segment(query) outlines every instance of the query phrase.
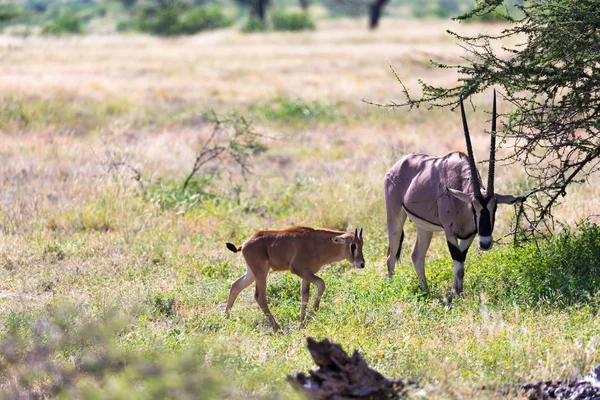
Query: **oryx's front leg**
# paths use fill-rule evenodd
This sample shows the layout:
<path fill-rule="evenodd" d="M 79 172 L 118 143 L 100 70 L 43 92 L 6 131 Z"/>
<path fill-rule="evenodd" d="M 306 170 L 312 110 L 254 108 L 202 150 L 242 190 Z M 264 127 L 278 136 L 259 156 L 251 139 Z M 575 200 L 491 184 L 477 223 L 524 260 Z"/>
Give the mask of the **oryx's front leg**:
<path fill-rule="evenodd" d="M 446 234 L 449 249 L 454 265 L 454 278 L 452 291 L 456 295 L 460 295 L 463 290 L 464 268 L 464 263 L 470 246 L 476 235 L 475 234 L 470 237 L 459 242 L 457 236 Z"/>
<path fill-rule="evenodd" d="M 428 288 L 426 280 L 425 269 L 425 257 L 430 244 L 432 238 L 433 232 L 427 231 L 417 227 L 417 238 L 416 242 L 415 247 L 412 254 L 412 260 L 416 271 L 419 278 L 420 285 L 422 290 L 427 292 Z"/>

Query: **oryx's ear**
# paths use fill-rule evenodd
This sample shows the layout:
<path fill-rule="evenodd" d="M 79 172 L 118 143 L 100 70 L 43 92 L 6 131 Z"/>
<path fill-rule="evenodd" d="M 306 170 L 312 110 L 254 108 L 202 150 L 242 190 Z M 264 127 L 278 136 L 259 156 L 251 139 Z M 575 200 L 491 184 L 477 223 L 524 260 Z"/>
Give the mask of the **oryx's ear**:
<path fill-rule="evenodd" d="M 336 237 L 332 237 L 331 240 L 333 243 L 340 244 L 345 244 L 346 242 L 346 240 L 344 236 L 334 236 Z"/>
<path fill-rule="evenodd" d="M 511 204 L 520 203 L 524 202 L 526 198 L 522 196 L 517 197 L 510 195 L 495 194 L 496 199 L 498 204 Z"/>
<path fill-rule="evenodd" d="M 473 196 L 472 194 L 468 194 L 458 190 L 450 188 L 447 188 L 447 192 L 454 197 L 464 202 L 470 203 L 472 200 Z"/>

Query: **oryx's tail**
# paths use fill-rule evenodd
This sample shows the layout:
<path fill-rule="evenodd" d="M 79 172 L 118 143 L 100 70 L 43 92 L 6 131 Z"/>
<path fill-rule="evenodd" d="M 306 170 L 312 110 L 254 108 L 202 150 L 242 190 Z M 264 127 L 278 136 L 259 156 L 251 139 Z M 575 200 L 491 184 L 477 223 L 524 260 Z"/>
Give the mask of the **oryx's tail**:
<path fill-rule="evenodd" d="M 241 248 L 237 248 L 234 244 L 230 243 L 226 243 L 226 247 L 231 251 L 235 253 L 241 251 Z"/>
<path fill-rule="evenodd" d="M 404 238 L 404 233 L 402 229 L 401 236 L 399 241 L 399 245 L 398 250 L 396 254 L 396 260 L 399 260 L 401 253 L 402 246 Z"/>

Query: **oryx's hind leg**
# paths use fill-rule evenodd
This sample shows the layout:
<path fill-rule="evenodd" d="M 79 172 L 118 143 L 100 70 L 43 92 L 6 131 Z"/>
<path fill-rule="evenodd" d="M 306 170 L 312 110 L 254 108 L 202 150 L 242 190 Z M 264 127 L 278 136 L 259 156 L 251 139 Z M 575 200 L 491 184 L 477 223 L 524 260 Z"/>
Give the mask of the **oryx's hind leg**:
<path fill-rule="evenodd" d="M 425 272 L 425 257 L 431 241 L 434 232 L 427 231 L 417 227 L 417 240 L 412 255 L 412 260 L 419 279 L 420 286 L 423 291 L 428 291 Z"/>
<path fill-rule="evenodd" d="M 388 231 L 388 239 L 389 241 L 387 253 L 387 263 L 388 277 L 391 278 L 395 269 L 395 264 L 400 256 L 402 244 L 404 238 L 403 227 L 407 217 L 405 210 L 400 206 L 392 205 L 386 198 L 387 225 Z"/>
<path fill-rule="evenodd" d="M 239 293 L 255 281 L 254 275 L 248 266 L 247 267 L 246 274 L 234 282 L 231 287 L 227 303 L 225 312 L 228 318 L 229 317 L 229 313 Z"/>
<path fill-rule="evenodd" d="M 460 241 L 459 244 L 457 237 L 447 235 L 447 241 L 448 245 L 454 265 L 454 278 L 452 290 L 454 295 L 460 295 L 463 290 L 464 268 L 464 263 L 470 246 L 476 235 L 475 234 L 468 238 Z"/>

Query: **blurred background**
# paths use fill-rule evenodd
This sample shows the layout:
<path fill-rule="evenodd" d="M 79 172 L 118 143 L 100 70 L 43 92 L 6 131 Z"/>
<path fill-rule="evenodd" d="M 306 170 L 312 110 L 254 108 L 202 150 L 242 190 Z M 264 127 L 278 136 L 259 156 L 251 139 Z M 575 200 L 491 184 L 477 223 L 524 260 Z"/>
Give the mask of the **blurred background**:
<path fill-rule="evenodd" d="M 314 30 L 316 21 L 325 19 L 348 18 L 365 18 L 365 25 L 375 30 L 381 19 L 444 19 L 458 15 L 472 8 L 475 4 L 475 0 L 24 0 L 20 1 L 3 1 L 0 5 L 0 27 L 7 33 L 27 35 L 40 33 L 50 35 L 126 32 L 145 32 L 160 36 L 189 35 L 204 31 L 234 27 L 244 32 L 273 30 L 280 31 Z M 515 3 L 511 2 L 509 11 L 513 11 Z"/>

